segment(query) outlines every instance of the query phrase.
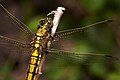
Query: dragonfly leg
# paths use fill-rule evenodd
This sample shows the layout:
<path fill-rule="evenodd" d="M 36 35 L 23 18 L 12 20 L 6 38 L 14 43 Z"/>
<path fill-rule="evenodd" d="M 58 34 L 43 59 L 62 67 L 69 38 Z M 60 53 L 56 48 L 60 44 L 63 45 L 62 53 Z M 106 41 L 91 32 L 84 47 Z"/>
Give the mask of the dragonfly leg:
<path fill-rule="evenodd" d="M 40 62 L 38 74 L 41 75 L 42 73 L 42 69 L 45 59 L 45 55 L 44 53 L 41 59 L 41 62 Z"/>

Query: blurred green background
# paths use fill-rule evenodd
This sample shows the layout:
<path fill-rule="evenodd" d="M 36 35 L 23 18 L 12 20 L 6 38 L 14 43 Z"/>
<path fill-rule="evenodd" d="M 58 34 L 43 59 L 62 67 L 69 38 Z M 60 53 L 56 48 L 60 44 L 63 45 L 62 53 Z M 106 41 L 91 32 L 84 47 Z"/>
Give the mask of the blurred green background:
<path fill-rule="evenodd" d="M 104 53 L 116 56 L 120 56 L 120 49 L 119 51 L 120 45 L 120 27 L 119 29 L 120 21 L 119 17 L 120 15 L 120 1 L 118 0 L 0 0 L 0 4 L 1 2 L 7 9 L 9 11 L 15 16 L 25 23 L 27 25 L 28 25 L 31 30 L 35 32 L 38 24 L 39 24 L 40 19 L 44 18 L 47 14 L 53 10 L 55 10 L 58 6 L 62 6 L 66 8 L 66 10 L 60 22 L 60 24 L 58 28 L 58 31 L 62 30 L 66 30 L 75 28 L 80 27 L 91 24 L 95 22 L 100 21 L 107 19 L 115 19 L 115 21 L 110 23 L 106 24 L 99 25 L 95 27 L 92 27 L 84 31 L 84 33 L 77 33 L 73 35 L 75 36 L 70 36 L 73 38 L 69 38 L 60 43 L 63 46 L 59 46 L 59 49 L 67 50 L 68 51 L 72 51 L 80 53 L 85 52 Z M 84 61 L 84 58 L 80 60 L 71 60 L 73 59 L 68 60 L 54 59 L 53 56 L 50 60 L 50 58 L 46 59 L 45 64 L 43 68 L 43 75 L 42 75 L 40 80 L 120 80 L 120 65 L 119 61 L 115 62 L 114 60 L 107 61 L 101 60 L 96 60 L 96 58 L 95 57 L 91 57 L 86 59 L 88 61 Z M 28 58 L 27 58 L 26 54 L 21 55 L 23 56 L 17 56 L 14 60 L 13 58 L 8 59 L 8 57 L 9 53 L 5 54 L 2 50 L 0 53 L 0 59 L 2 63 L 0 63 L 0 80 L 23 80 L 26 74 Z M 3 22 L 4 24 L 1 23 L 3 18 L 1 16 L 0 18 L 0 31 L 1 35 L 9 36 L 10 37 L 15 38 L 19 31 L 18 31 L 11 25 L 6 24 L 10 22 Z M 12 26 L 11 28 L 8 26 Z M 21 52 L 18 53 L 22 54 Z M 5 58 L 5 60 L 2 59 Z"/>

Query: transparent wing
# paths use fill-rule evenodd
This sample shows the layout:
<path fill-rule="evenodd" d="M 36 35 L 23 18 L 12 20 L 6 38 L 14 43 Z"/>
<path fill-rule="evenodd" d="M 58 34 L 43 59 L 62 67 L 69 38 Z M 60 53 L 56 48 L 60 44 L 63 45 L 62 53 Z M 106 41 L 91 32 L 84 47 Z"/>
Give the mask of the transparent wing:
<path fill-rule="evenodd" d="M 30 51 L 30 48 L 31 46 L 29 44 L 24 44 L 25 43 L 19 42 L 20 41 L 14 40 L 14 39 L 8 38 L 0 35 L 0 51 L 1 51 L 1 55 L 2 55 L 2 52 L 5 52 L 5 54 L 7 54 L 7 56 L 8 56 L 12 54 L 12 55 L 24 55 L 24 53 L 26 53 L 27 52 L 28 53 L 28 51 Z M 2 57 L 2 56 L 1 57 Z"/>
<path fill-rule="evenodd" d="M 30 48 L 30 45 L 22 43 L 13 39 L 5 37 L 0 35 L 0 43 L 1 45 L 5 45 L 6 43 L 6 45 L 10 44 L 14 46 L 17 46 L 25 48 Z"/>
<path fill-rule="evenodd" d="M 30 45 L 29 44 L 25 44 L 16 40 L 2 36 L 0 34 L 0 65 L 4 65 L 6 63 L 10 61 L 14 61 L 15 62 L 13 65 L 17 64 L 16 63 L 17 61 L 18 63 L 20 58 L 21 59 L 25 57 L 26 58 L 21 61 L 23 61 L 29 58 L 30 57 L 30 53 L 31 49 L 30 51 Z"/>
<path fill-rule="evenodd" d="M 30 46 L 29 44 L 32 39 L 33 35 L 34 36 L 32 31 L 22 22 L 14 16 L 9 12 L 0 4 L 0 63 L 0 70 L 8 69 L 8 71 L 8 72 L 3 73 L 5 75 L 9 73 L 11 74 L 9 75 L 16 75 L 15 71 L 16 72 L 21 74 L 22 68 L 23 70 L 23 75 L 26 75 L 26 72 L 28 64 L 28 59 L 29 61 L 31 51 Z M 22 14 L 20 14 L 18 9 L 14 10 L 14 15 L 22 16 L 20 15 Z M 13 7 L 8 7 L 9 9 L 13 9 Z M 1 75 L 2 73 L 3 72 L 0 72 Z M 1 36 L 1 35 L 5 35 L 3 36 Z M 16 8 L 15 6 L 14 8 Z M 11 68 L 9 69 L 7 68 Z"/>
<path fill-rule="evenodd" d="M 34 35 L 32 31 L 22 22 L 14 16 L 3 7 L 1 3 L 0 5 L 0 9 L 2 12 L 3 10 L 5 14 L 16 24 L 17 24 L 18 28 L 25 33 L 26 33 L 26 36 L 33 37 Z"/>
<path fill-rule="evenodd" d="M 12 56 L 11 59 L 14 57 L 14 58 L 18 58 L 19 59 L 23 57 L 23 55 L 27 55 L 25 56 L 29 55 L 25 53 L 29 53 L 31 50 L 30 51 L 30 46 L 29 44 L 31 40 L 33 38 L 31 38 L 33 35 L 33 34 L 26 25 L 19 20 L 9 12 L 0 4 L 0 28 L 1 26 L 0 31 L 0 35 L 1 33 L 0 38 L 0 63 L 5 63 L 8 57 L 11 56 Z M 19 58 L 17 57 L 15 56 L 19 56 Z M 15 14 L 17 12 L 16 10 Z M 30 37 L 31 39 L 29 39 Z M 19 27 L 16 27 L 17 26 Z M 2 36 L 3 35 L 5 36 Z M 9 37 L 11 38 L 8 38 Z"/>
<path fill-rule="evenodd" d="M 92 63 L 96 62 L 98 62 L 96 63 L 101 62 L 99 63 L 104 62 L 107 61 L 105 62 L 115 61 L 119 61 L 119 57 L 115 57 L 111 55 L 106 54 L 102 54 L 96 53 L 96 54 L 92 52 L 90 53 L 86 52 L 76 53 L 67 51 L 52 49 L 49 50 L 49 55 L 53 56 L 54 58 L 66 61 L 73 63 L 71 62 L 75 63 L 73 62 L 81 63 L 79 62 L 83 63 L 88 64 L 92 62 Z"/>
<path fill-rule="evenodd" d="M 56 33 L 54 37 L 54 41 L 55 41 L 61 38 L 65 38 L 70 35 L 78 32 L 82 32 L 81 33 L 86 29 L 94 26 L 97 25 L 109 22 L 113 21 L 115 20 L 109 19 L 111 20 L 106 20 L 94 23 L 93 24 L 82 27 L 68 30 L 65 30 L 57 32 Z"/>

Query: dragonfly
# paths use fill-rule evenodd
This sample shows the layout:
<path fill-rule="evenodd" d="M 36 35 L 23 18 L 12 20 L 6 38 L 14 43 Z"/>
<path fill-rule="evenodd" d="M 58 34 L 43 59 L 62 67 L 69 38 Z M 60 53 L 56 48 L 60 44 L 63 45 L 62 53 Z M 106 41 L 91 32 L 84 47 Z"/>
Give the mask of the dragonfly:
<path fill-rule="evenodd" d="M 88 28 L 93 27 L 93 26 L 109 22 L 114 21 L 112 20 L 106 20 L 94 23 L 90 25 L 73 29 L 60 31 L 56 32 L 57 27 L 60 19 L 60 16 L 57 20 L 55 16 L 58 14 L 56 14 L 57 10 L 61 12 L 63 15 L 63 11 L 65 11 L 65 8 L 58 7 L 61 8 L 56 10 L 48 14 L 45 18 L 41 19 L 37 28 L 37 31 L 35 33 L 30 30 L 28 26 L 27 26 L 21 21 L 10 13 L 7 9 L 2 6 L 2 4 L 0 4 L 0 7 L 1 9 L 12 22 L 16 24 L 21 31 L 24 32 L 28 39 L 27 38 L 27 43 L 21 42 L 21 41 L 6 37 L 2 35 L 0 35 L 1 45 L 8 45 L 16 47 L 17 46 L 27 50 L 30 51 L 30 56 L 28 68 L 27 73 L 25 79 L 26 80 L 38 80 L 42 72 L 41 72 L 44 61 L 47 56 L 50 55 L 54 57 L 56 57 L 55 55 L 61 56 L 66 58 L 73 59 L 71 58 L 79 59 L 83 56 L 92 56 L 97 57 L 97 56 L 109 58 L 113 58 L 117 60 L 118 60 L 118 58 L 110 55 L 104 54 L 103 54 L 85 53 L 81 54 L 73 52 L 72 52 L 51 48 L 52 44 L 53 46 L 55 42 L 59 41 L 59 39 L 63 39 L 68 36 L 74 34 L 78 32 L 81 32 Z M 54 19 L 52 19 L 50 15 L 54 15 Z M 55 27 L 55 28 L 52 27 L 56 26 Z M 30 41 L 30 42 L 28 41 L 29 39 Z M 24 37 L 23 35 L 22 37 Z"/>

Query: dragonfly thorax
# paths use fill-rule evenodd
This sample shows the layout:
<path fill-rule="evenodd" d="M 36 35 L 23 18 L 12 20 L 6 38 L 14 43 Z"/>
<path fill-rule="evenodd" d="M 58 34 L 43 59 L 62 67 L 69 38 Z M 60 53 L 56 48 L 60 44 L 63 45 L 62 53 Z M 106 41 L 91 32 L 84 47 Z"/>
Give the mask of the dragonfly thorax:
<path fill-rule="evenodd" d="M 53 25 L 52 19 L 50 18 L 45 18 L 41 20 L 40 19 L 40 23 L 37 29 L 36 35 L 39 36 L 43 36 L 49 33 L 51 33 L 51 29 Z"/>
<path fill-rule="evenodd" d="M 40 28 L 39 26 L 36 33 L 35 34 L 35 38 L 34 36 L 32 43 L 31 41 L 31 46 L 34 47 L 38 48 L 37 47 L 39 44 L 39 48 L 41 44 L 41 47 L 45 47 L 44 48 L 48 45 L 47 44 L 51 39 L 51 33 L 52 29 L 51 29 L 53 25 L 52 20 L 51 18 L 45 18 L 40 21 L 40 26 L 39 24 Z"/>

